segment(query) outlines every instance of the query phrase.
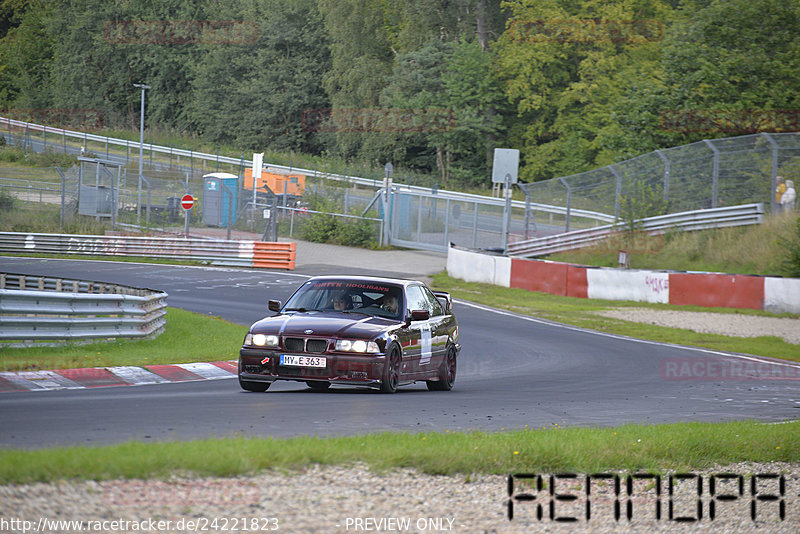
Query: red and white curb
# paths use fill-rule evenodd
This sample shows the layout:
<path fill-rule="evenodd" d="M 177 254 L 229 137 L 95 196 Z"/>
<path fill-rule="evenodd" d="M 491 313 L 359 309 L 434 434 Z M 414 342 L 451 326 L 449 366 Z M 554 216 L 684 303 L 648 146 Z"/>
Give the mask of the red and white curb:
<path fill-rule="evenodd" d="M 39 371 L 0 372 L 0 392 L 25 391 L 40 391 L 151 384 L 217 379 L 235 378 L 237 374 L 237 361 L 223 361 L 161 365 L 104 367 Z"/>

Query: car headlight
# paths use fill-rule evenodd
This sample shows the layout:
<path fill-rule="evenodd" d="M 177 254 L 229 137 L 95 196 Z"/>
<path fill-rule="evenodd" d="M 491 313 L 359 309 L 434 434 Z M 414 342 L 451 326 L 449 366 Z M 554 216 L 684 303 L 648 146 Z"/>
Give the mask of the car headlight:
<path fill-rule="evenodd" d="M 361 340 L 357 340 L 337 339 L 335 345 L 335 351 L 367 353 L 379 353 L 379 349 L 377 343 L 373 341 L 368 342 Z"/>
<path fill-rule="evenodd" d="M 262 346 L 277 347 L 279 343 L 278 336 L 274 335 L 254 334 L 248 333 L 245 338 L 244 343 L 245 345 L 254 346 Z"/>

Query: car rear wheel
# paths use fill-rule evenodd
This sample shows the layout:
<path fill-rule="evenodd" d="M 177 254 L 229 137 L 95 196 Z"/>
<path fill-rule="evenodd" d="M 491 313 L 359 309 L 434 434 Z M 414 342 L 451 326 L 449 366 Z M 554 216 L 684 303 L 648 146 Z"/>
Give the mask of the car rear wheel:
<path fill-rule="evenodd" d="M 331 385 L 330 382 L 320 381 L 306 381 L 306 383 L 312 390 L 319 391 L 324 391 L 330 388 Z"/>
<path fill-rule="evenodd" d="M 247 391 L 256 392 L 265 392 L 271 386 L 271 382 L 264 382 L 246 381 L 239 378 L 239 383 L 241 388 Z"/>
<path fill-rule="evenodd" d="M 426 384 L 429 390 L 436 391 L 447 391 L 451 390 L 455 382 L 457 366 L 456 357 L 456 352 L 455 347 L 451 346 L 448 350 L 447 354 L 439 369 L 439 380 L 435 381 L 426 381 Z"/>
<path fill-rule="evenodd" d="M 401 358 L 400 351 L 397 346 L 393 346 L 386 358 L 382 381 L 380 389 L 382 393 L 393 393 L 396 391 L 399 381 L 400 368 Z"/>

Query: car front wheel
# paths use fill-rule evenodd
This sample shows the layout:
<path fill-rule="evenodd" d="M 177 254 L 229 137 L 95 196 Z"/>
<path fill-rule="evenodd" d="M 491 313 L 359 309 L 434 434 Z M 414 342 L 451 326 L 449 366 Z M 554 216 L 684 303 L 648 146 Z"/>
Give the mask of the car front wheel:
<path fill-rule="evenodd" d="M 386 358 L 386 360 L 380 390 L 384 393 L 393 393 L 396 391 L 399 381 L 401 358 L 400 351 L 397 346 L 393 346 Z"/>
<path fill-rule="evenodd" d="M 451 346 L 448 350 L 447 354 L 439 369 L 439 379 L 435 381 L 426 381 L 426 384 L 429 390 L 436 391 L 447 391 L 451 390 L 455 382 L 457 367 L 455 347 Z"/>

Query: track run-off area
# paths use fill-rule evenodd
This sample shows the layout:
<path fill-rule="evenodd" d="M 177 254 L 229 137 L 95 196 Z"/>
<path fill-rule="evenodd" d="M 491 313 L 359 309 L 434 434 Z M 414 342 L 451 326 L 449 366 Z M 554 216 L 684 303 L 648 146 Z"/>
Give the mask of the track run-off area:
<path fill-rule="evenodd" d="M 274 437 L 348 435 L 387 431 L 491 431 L 559 426 L 609 426 L 622 424 L 755 419 L 772 423 L 800 418 L 800 394 L 795 363 L 640 340 L 586 330 L 457 300 L 453 308 L 459 322 L 461 351 L 455 388 L 449 392 L 431 392 L 422 383 L 402 388 L 393 396 L 362 388 L 337 387 L 319 393 L 298 382 L 277 382 L 264 394 L 243 392 L 235 379 L 208 380 L 122 387 L 0 393 L 0 448 L 37 448 L 58 445 L 103 445 L 131 440 L 156 441 L 232 436 Z M 243 337 L 249 325 L 267 314 L 267 299 L 285 300 L 309 275 L 332 273 L 273 271 L 89 261 L 1 257 L 0 271 L 87 279 L 167 291 L 169 306 L 220 317 L 241 325 Z M 680 374 L 681 366 L 695 369 L 723 360 L 730 366 L 759 366 L 761 378 L 708 378 Z M 192 339 L 186 339 L 175 354 L 192 353 Z M 369 269 L 341 269 L 342 274 L 369 274 Z M 768 379 L 764 368 L 777 370 Z"/>

